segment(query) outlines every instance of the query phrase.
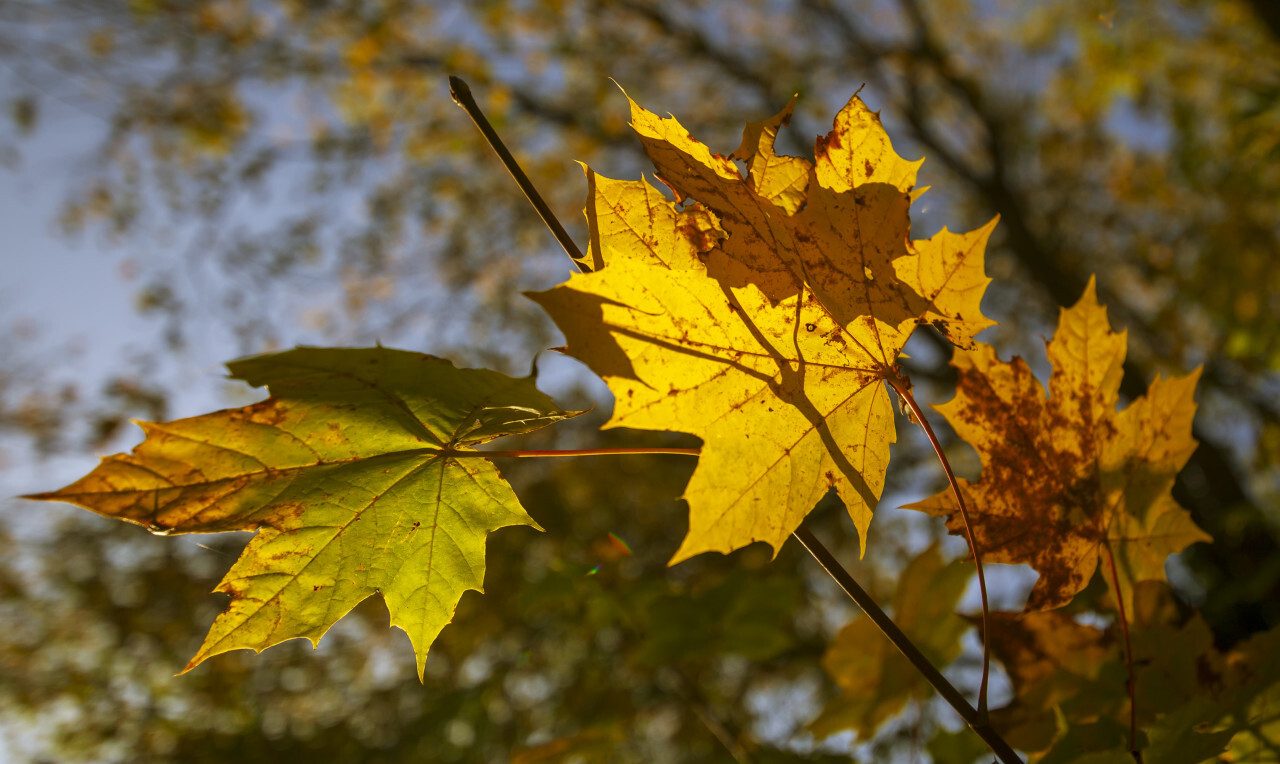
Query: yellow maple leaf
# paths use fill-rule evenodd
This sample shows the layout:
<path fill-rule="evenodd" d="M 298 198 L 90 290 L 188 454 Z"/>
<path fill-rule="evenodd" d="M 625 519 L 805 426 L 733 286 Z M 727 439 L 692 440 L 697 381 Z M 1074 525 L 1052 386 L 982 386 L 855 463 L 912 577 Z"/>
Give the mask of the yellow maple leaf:
<path fill-rule="evenodd" d="M 674 118 L 661 119 L 632 102 L 632 124 L 662 178 L 684 206 L 678 208 L 647 182 L 604 179 L 587 168 L 591 274 L 576 275 L 565 285 L 531 296 L 547 310 L 568 339 L 567 350 L 606 380 L 617 400 L 608 426 L 687 431 L 705 440 L 699 464 L 684 495 L 690 506 L 690 530 L 672 563 L 705 551 L 729 551 L 763 540 L 777 550 L 821 498 L 833 488 L 844 501 L 865 545 L 868 525 L 882 488 L 895 426 L 885 385 L 913 328 L 930 322 L 962 346 L 991 322 L 981 315 L 984 245 L 995 222 L 960 237 L 945 231 L 927 241 L 910 242 L 908 210 L 918 162 L 905 162 L 893 152 L 877 117 L 854 96 L 823 140 L 816 162 L 776 155 L 772 143 L 793 105 L 768 121 L 748 124 L 734 158 L 718 155 L 690 137 Z M 733 159 L 749 168 L 744 178 Z"/>
<path fill-rule="evenodd" d="M 682 199 L 693 198 L 714 213 L 728 235 L 722 244 L 725 257 L 749 269 L 748 278 L 776 302 L 809 289 L 843 328 L 850 340 L 889 366 L 926 312 L 962 346 L 992 322 L 982 316 L 968 280 L 980 284 L 976 299 L 989 281 L 983 273 L 981 254 L 995 221 L 961 238 L 944 233 L 925 242 L 909 243 L 909 208 L 918 162 L 906 162 L 894 152 L 878 118 L 855 95 L 837 117 L 832 132 L 819 140 L 816 164 L 796 157 L 777 157 L 772 145 L 778 127 L 786 122 L 792 106 L 765 123 L 749 124 L 735 157 L 747 163 L 749 174 L 743 179 L 731 158 L 716 155 L 692 138 L 674 118 L 659 118 L 632 102 L 632 124 L 661 177 Z M 951 297 L 957 275 L 967 283 L 957 293 L 971 310 L 949 315 L 937 299 L 941 293 Z M 720 273 L 708 262 L 709 274 L 733 285 L 734 274 Z M 803 169 L 806 182 L 793 181 Z"/>
<path fill-rule="evenodd" d="M 970 507 L 977 543 L 986 561 L 1029 564 L 1041 574 L 1027 602 L 1027 610 L 1044 610 L 1064 605 L 1087 584 L 1108 546 L 1114 555 L 1125 608 L 1131 612 L 1134 581 L 1163 579 L 1165 558 L 1194 542 L 1210 540 L 1169 495 L 1175 478 L 1196 447 L 1191 432 L 1198 369 L 1185 376 L 1163 380 L 1158 375 L 1145 394 L 1122 411 L 1116 412 L 1126 346 L 1126 332 L 1113 333 L 1091 279 L 1079 303 L 1061 313 L 1057 334 L 1047 347 L 1053 370 L 1047 395 L 1022 358 L 1002 363 L 988 345 L 956 353 L 952 363 L 959 371 L 956 398 L 936 407 L 962 438 L 978 449 L 983 467 L 977 483 L 960 482 Z M 946 517 L 953 533 L 964 532 L 948 489 L 911 507 Z"/>

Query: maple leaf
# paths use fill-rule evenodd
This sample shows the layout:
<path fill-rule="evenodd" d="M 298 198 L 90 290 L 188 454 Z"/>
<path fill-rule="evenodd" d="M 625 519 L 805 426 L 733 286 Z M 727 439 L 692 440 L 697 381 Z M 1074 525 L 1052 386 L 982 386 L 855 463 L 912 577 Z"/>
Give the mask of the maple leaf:
<path fill-rule="evenodd" d="M 1228 658 L 1228 664 L 1232 670 L 1229 678 L 1235 686 L 1224 702 L 1219 704 L 1218 710 L 1229 714 L 1229 728 L 1236 732 L 1228 747 L 1230 760 L 1238 762 L 1280 762 L 1280 628 L 1274 628 L 1269 631 L 1255 635 L 1237 647 Z M 1212 719 L 1214 715 L 1206 713 L 1200 719 Z"/>
<path fill-rule="evenodd" d="M 855 95 L 837 117 L 832 132 L 818 141 L 817 162 L 775 154 L 773 142 L 793 106 L 767 121 L 749 124 L 734 158 L 717 155 L 689 136 L 674 118 L 660 119 L 632 102 L 632 124 L 663 180 L 676 192 L 680 209 L 645 181 L 612 181 L 587 169 L 591 274 L 578 275 L 554 290 L 530 295 L 549 312 L 568 340 L 567 350 L 607 381 L 617 401 L 608 427 L 688 431 L 704 440 L 699 464 L 684 494 L 690 508 L 690 530 L 671 563 L 707 551 L 727 552 L 763 540 L 777 550 L 823 495 L 833 488 L 844 502 L 866 547 L 866 530 L 879 497 L 895 432 L 891 405 L 883 384 L 914 327 L 929 322 L 961 346 L 992 322 L 981 315 L 979 301 L 988 281 L 983 272 L 983 250 L 995 221 L 969 234 L 941 233 L 929 240 L 909 242 L 909 204 L 919 162 L 906 162 L 894 153 L 877 117 Z M 742 177 L 733 158 L 749 167 Z"/>
<path fill-rule="evenodd" d="M 1198 763 L 1211 760 L 1231 742 L 1231 750 L 1255 752 L 1274 745 L 1265 728 L 1274 718 L 1274 700 L 1280 676 L 1280 629 L 1261 634 L 1223 654 L 1213 647 L 1213 633 L 1197 614 L 1187 614 L 1165 582 L 1143 580 L 1135 587 L 1130 626 L 1133 642 L 1139 728 L 1145 730 L 1144 758 L 1149 761 Z M 1108 761 L 1122 754 L 1131 762 L 1124 722 L 1128 715 L 1119 623 L 1105 630 L 1082 623 L 1064 609 L 1044 612 L 1005 613 L 993 615 L 991 647 L 1008 672 L 1013 694 L 1010 704 L 991 713 L 992 723 L 1012 745 L 1032 753 L 1031 762 Z"/>
<path fill-rule="evenodd" d="M 990 757 L 990 749 L 983 740 L 967 728 L 951 731 L 940 727 L 934 733 L 925 748 L 933 762 L 967 762 L 971 764 L 979 760 L 979 757 Z"/>
<path fill-rule="evenodd" d="M 233 597 L 184 671 L 217 654 L 244 647 L 258 651 L 292 638 L 306 637 L 316 645 L 328 628 L 370 594 L 381 593 L 393 624 L 409 634 L 421 679 L 429 645 L 450 620 L 464 590 L 482 590 L 486 534 L 502 527 L 521 524 L 537 528 L 496 468 L 470 447 L 504 435 L 528 432 L 579 413 L 563 411 L 535 388 L 533 378 L 515 379 L 489 370 L 459 369 L 444 359 L 392 349 L 298 349 L 228 363 L 232 377 L 270 389 L 271 397 L 253 405 L 165 423 L 140 423 L 147 437 L 132 453 L 109 457 L 85 477 L 60 490 L 27 498 L 67 501 L 103 515 L 137 523 L 158 534 L 258 531 L 216 589 Z"/>
<path fill-rule="evenodd" d="M 977 543 L 986 562 L 1027 563 L 1041 574 L 1025 606 L 1030 611 L 1064 606 L 1088 583 L 1106 546 L 1114 553 L 1123 603 L 1131 613 L 1134 582 L 1163 579 L 1165 558 L 1194 542 L 1211 540 L 1169 494 L 1176 476 L 1196 447 L 1190 428 L 1195 409 L 1193 394 L 1201 370 L 1166 381 L 1157 376 L 1144 396 L 1116 412 L 1127 334 L 1112 332 L 1092 278 L 1078 304 L 1061 312 L 1057 334 L 1046 346 L 1053 371 L 1047 395 L 1024 361 L 1000 362 L 988 345 L 956 353 L 952 363 L 959 371 L 955 398 L 937 407 L 960 436 L 978 450 L 983 467 L 979 482 L 959 481 L 969 503 Z M 948 490 L 910 507 L 945 517 L 952 534 L 964 531 Z"/>
<path fill-rule="evenodd" d="M 1117 652 L 1115 639 L 1111 633 L 1090 625 L 1080 623 L 1069 613 L 1055 610 L 1046 612 L 990 614 L 990 645 L 994 655 L 1005 667 L 1013 692 L 1012 702 L 991 712 L 992 723 L 1012 745 L 1027 751 L 1040 751 L 1048 748 L 1056 735 L 1055 714 L 1071 722 L 1095 720 L 1103 708 L 1109 714 L 1123 693 L 1121 673 L 1104 671 L 1104 667 L 1114 667 Z"/>
<path fill-rule="evenodd" d="M 896 715 L 913 699 L 929 699 L 935 691 L 868 617 L 859 617 L 843 627 L 830 644 L 822 660 L 824 667 L 842 691 L 809 727 L 820 738 L 851 728 L 864 740 L 872 738 L 881 725 Z M 961 652 L 960 636 L 971 627 L 968 621 L 953 612 L 973 572 L 973 568 L 960 561 L 945 563 L 935 545 L 914 558 L 902 574 L 893 598 L 894 621 L 935 667 L 949 665 Z"/>

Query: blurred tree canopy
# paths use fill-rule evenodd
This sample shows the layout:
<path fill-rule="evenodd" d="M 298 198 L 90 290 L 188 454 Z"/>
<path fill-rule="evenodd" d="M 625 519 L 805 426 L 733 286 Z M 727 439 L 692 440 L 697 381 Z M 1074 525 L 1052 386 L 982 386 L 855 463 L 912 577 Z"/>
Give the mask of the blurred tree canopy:
<path fill-rule="evenodd" d="M 613 79 L 648 108 L 677 113 L 697 138 L 726 152 L 736 146 L 742 119 L 762 119 L 801 95 L 784 147 L 804 155 L 828 118 L 860 85 L 905 157 L 927 156 L 920 183 L 939 187 L 917 203 L 916 231 L 970 228 L 1001 214 L 987 269 L 996 278 L 984 312 L 1001 321 L 991 344 L 1042 360 L 1038 339 L 1094 272 L 1115 324 L 1130 331 L 1124 394 L 1135 397 L 1154 375 L 1204 364 L 1197 450 L 1175 493 L 1217 543 L 1188 551 L 1186 587 L 1224 647 L 1280 621 L 1280 137 L 1280 18 L 1269 1 L 1020 2 L 953 0 L 744 0 L 737 2 L 614 0 L 381 0 L 0 0 L 0 56 L 9 72 L 3 153 L 18 156 L 51 102 L 70 103 L 103 119 L 99 144 L 84 148 L 59 221 L 69 234 L 102 235 L 136 250 L 162 242 L 168 257 L 142 259 L 138 305 L 166 327 L 160 355 L 183 355 L 191 328 L 214 319 L 229 327 L 246 354 L 302 341 L 398 345 L 515 372 L 555 339 L 548 321 L 517 292 L 554 284 L 570 267 L 447 91 L 446 74 L 462 75 L 570 230 L 582 238 L 580 159 L 615 177 L 635 177 L 645 168 Z M 760 549 L 663 568 L 685 521 L 676 502 L 690 466 L 646 457 L 599 468 L 511 469 L 545 535 L 508 529 L 490 541 L 489 595 L 468 597 L 432 654 L 427 689 L 415 683 L 401 635 L 385 631 L 386 610 L 371 600 L 313 655 L 291 645 L 255 660 L 233 655 L 174 680 L 219 604 L 207 594 L 238 541 L 160 546 L 140 531 L 75 516 L 34 539 L 5 532 L 0 570 L 0 709 L 30 730 L 12 746 L 35 760 L 256 760 L 312 751 L 358 760 L 561 761 L 620 746 L 623 761 L 821 758 L 802 728 L 833 692 L 817 661 L 848 610 L 793 549 L 771 563 Z M 17 336 L 0 380 L 0 430 L 50 453 L 110 442 L 128 415 L 163 416 L 168 392 L 148 382 L 144 365 L 120 369 L 102 391 L 47 384 L 58 357 L 25 352 Z M 921 341 L 909 372 L 934 401 L 949 397 L 944 346 Z M 900 557 L 889 547 L 859 569 L 886 602 Z M 910 749 L 916 736 L 906 723 L 858 749 L 870 761 Z M 909 468 L 917 443 L 899 446 L 897 488 L 925 495 L 936 476 Z M 847 551 L 857 548 L 851 532 L 826 512 L 824 529 Z M 621 555 L 605 541 L 612 530 L 632 543 L 636 556 Z M 772 631 L 744 643 L 734 632 L 746 627 Z M 698 630 L 696 640 L 664 638 L 674 628 Z"/>

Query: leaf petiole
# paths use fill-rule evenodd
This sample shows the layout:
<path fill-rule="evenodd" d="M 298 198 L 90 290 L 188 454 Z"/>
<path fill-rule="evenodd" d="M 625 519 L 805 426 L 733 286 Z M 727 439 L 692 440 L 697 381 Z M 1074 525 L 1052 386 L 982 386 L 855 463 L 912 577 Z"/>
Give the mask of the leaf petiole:
<path fill-rule="evenodd" d="M 1102 546 L 1105 551 L 1112 578 L 1120 623 L 1124 639 L 1126 664 L 1128 673 L 1128 691 L 1130 703 L 1130 752 L 1135 761 L 1141 763 L 1143 759 L 1141 753 L 1137 748 L 1136 697 L 1136 684 L 1130 636 L 1125 609 L 1113 553 L 1109 543 L 1104 542 Z"/>
<path fill-rule="evenodd" d="M 695 456 L 700 455 L 700 449 L 692 448 L 635 447 L 637 448 L 613 448 L 546 450 L 479 451 L 449 452 L 451 458 L 479 457 L 494 458 L 540 458 L 586 456 L 648 454 L 669 454 Z"/>
<path fill-rule="evenodd" d="M 885 379 L 908 406 L 928 438 L 944 470 L 963 520 L 971 553 L 974 558 L 980 590 L 982 612 L 983 666 L 978 701 L 978 714 L 983 720 L 987 718 L 988 708 L 987 703 L 990 653 L 988 619 L 989 611 L 987 590 L 983 566 L 980 553 L 964 499 L 953 471 L 937 437 L 922 410 L 912 395 L 910 385 L 898 372 L 896 368 Z"/>

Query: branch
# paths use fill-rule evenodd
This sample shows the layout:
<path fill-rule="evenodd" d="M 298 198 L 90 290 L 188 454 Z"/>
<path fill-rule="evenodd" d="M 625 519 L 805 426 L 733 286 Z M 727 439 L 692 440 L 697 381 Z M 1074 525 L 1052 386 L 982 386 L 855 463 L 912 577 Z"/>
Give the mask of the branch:
<path fill-rule="evenodd" d="M 802 544 L 893 644 L 961 717 L 974 732 L 978 734 L 1004 764 L 1022 764 L 1022 760 L 1003 738 L 991 727 L 989 721 L 968 703 L 960 692 L 941 674 L 875 602 L 806 527 L 802 526 L 792 534 Z"/>
<path fill-rule="evenodd" d="M 1275 40 L 1280 42 L 1280 5 L 1271 0 L 1249 0 L 1249 4 L 1257 17 L 1268 29 Z"/>
<path fill-rule="evenodd" d="M 528 200 L 572 260 L 584 273 L 589 270 L 582 261 L 583 255 L 501 140 L 477 105 L 467 84 L 458 77 L 449 77 L 450 92 L 454 101 L 466 111 L 509 172 Z"/>

